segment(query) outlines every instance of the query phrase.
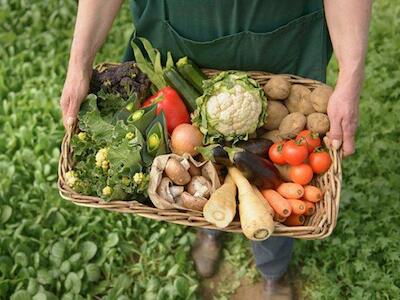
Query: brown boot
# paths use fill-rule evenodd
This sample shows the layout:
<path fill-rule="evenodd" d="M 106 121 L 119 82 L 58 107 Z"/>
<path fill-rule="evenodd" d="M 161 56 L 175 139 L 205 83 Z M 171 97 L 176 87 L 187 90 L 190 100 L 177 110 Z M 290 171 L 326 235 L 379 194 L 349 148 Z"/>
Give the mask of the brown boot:
<path fill-rule="evenodd" d="M 195 265 L 197 273 L 203 278 L 207 278 L 213 276 L 216 272 L 221 250 L 221 243 L 218 237 L 208 234 L 200 229 L 197 233 L 196 239 L 191 252 Z"/>
<path fill-rule="evenodd" d="M 264 295 L 263 299 L 268 300 L 293 300 L 297 299 L 296 295 L 295 294 L 293 286 L 287 279 L 288 278 L 281 278 L 283 279 L 274 280 L 268 279 L 264 279 Z"/>

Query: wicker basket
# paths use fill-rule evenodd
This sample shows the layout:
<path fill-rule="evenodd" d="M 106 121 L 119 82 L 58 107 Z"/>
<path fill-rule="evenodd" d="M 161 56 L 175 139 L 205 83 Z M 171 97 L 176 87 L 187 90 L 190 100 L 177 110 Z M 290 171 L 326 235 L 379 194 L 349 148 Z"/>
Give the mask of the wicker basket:
<path fill-rule="evenodd" d="M 70 143 L 74 130 L 70 129 L 64 136 L 61 147 L 61 154 L 59 164 L 59 173 L 58 186 L 61 197 L 78 205 L 83 206 L 102 209 L 124 213 L 132 213 L 144 217 L 160 221 L 164 221 L 188 226 L 192 226 L 210 229 L 216 229 L 231 232 L 242 232 L 239 221 L 234 221 L 227 227 L 223 229 L 218 228 L 204 219 L 202 212 L 185 211 L 177 209 L 163 210 L 148 206 L 135 201 L 114 201 L 106 202 L 98 197 L 88 196 L 79 194 L 72 190 L 65 182 L 65 175 L 72 167 L 72 151 Z M 341 151 L 329 149 L 329 152 L 333 162 L 331 168 L 324 174 L 314 179 L 317 186 L 321 188 L 324 192 L 324 199 L 316 204 L 316 210 L 315 214 L 308 218 L 304 226 L 288 227 L 277 222 L 273 236 L 284 236 L 302 239 L 321 239 L 330 235 L 335 227 L 338 215 L 342 176 L 342 171 L 341 166 L 342 156 Z M 301 84 L 311 89 L 324 84 L 317 81 L 291 75 L 280 75 L 285 77 L 293 84 Z M 263 85 L 270 79 L 276 75 L 258 71 L 256 72 L 248 72 L 249 75 Z M 219 71 L 206 69 L 203 71 L 209 76 L 215 75 Z"/>

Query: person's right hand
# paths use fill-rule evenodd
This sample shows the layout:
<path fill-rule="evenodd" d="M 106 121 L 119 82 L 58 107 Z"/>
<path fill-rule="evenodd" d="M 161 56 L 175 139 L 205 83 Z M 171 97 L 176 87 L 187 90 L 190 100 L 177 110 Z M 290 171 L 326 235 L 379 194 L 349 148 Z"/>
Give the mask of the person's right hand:
<path fill-rule="evenodd" d="M 88 93 L 90 80 L 92 73 L 91 67 L 86 69 L 78 67 L 73 67 L 69 66 L 68 70 L 62 93 L 60 101 L 64 127 L 67 128 L 74 124 L 76 120 L 82 101 L 84 100 Z"/>

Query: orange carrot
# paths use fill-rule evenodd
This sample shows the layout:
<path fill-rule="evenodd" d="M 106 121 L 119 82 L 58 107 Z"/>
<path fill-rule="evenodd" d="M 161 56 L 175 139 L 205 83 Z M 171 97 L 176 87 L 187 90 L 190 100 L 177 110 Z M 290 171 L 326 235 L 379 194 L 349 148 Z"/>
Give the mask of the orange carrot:
<path fill-rule="evenodd" d="M 284 223 L 285 225 L 290 226 L 299 226 L 303 225 L 305 221 L 305 217 L 302 215 L 291 214 L 286 220 Z"/>
<path fill-rule="evenodd" d="M 305 215 L 308 216 L 310 216 L 314 214 L 316 209 L 314 203 L 306 200 L 303 200 L 304 204 L 305 202 L 306 210 Z"/>
<path fill-rule="evenodd" d="M 305 204 L 302 200 L 296 199 L 287 199 L 290 204 L 292 208 L 292 214 L 296 214 L 301 215 L 305 213 L 306 212 L 306 208 Z"/>
<path fill-rule="evenodd" d="M 261 192 L 264 197 L 275 211 L 275 212 L 279 214 L 280 216 L 285 217 L 289 216 L 291 214 L 292 210 L 291 206 L 288 201 L 284 198 L 277 192 L 271 189 L 266 189 L 268 190 L 261 190 Z"/>
<path fill-rule="evenodd" d="M 288 183 L 283 183 L 278 187 L 277 192 L 286 198 L 296 199 L 300 199 L 304 194 L 304 188 L 299 184 L 295 183 L 291 183 L 287 182 Z"/>
<path fill-rule="evenodd" d="M 321 190 L 320 189 L 316 187 L 311 185 L 308 185 L 304 187 L 304 199 L 308 201 L 314 202 L 318 202 L 319 201 L 323 198 L 323 194 Z"/>
<path fill-rule="evenodd" d="M 283 217 L 278 214 L 275 212 L 274 216 L 274 220 L 278 222 L 283 223 L 286 219 L 286 217 Z"/>

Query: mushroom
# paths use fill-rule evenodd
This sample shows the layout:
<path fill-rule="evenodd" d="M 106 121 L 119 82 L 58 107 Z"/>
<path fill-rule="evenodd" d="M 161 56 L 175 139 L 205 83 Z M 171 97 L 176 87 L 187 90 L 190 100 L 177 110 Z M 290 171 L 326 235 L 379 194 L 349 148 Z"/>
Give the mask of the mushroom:
<path fill-rule="evenodd" d="M 191 177 L 189 173 L 185 168 L 177 159 L 173 158 L 169 158 L 166 164 L 165 170 L 164 170 L 166 175 L 172 180 L 172 182 L 178 185 L 185 185 L 189 183 L 191 179 Z"/>
<path fill-rule="evenodd" d="M 208 198 L 210 195 L 211 190 L 212 186 L 211 187 L 211 182 L 204 177 L 202 176 L 194 176 L 187 186 L 187 192 L 193 196 L 197 197 L 201 197 Z"/>
<path fill-rule="evenodd" d="M 172 185 L 172 181 L 169 178 L 165 177 L 163 177 L 158 187 L 157 188 L 157 192 L 161 197 L 169 202 L 173 203 L 174 201 L 173 196 L 170 190 L 170 186 Z"/>
<path fill-rule="evenodd" d="M 184 187 L 182 186 L 171 186 L 170 189 L 170 191 L 174 199 L 179 196 L 184 192 Z"/>
<path fill-rule="evenodd" d="M 184 187 L 182 186 L 174 186 L 172 181 L 167 177 L 163 177 L 157 189 L 157 193 L 164 199 L 172 203 L 173 203 L 175 198 L 181 195 L 184 191 Z"/>
<path fill-rule="evenodd" d="M 179 197 L 179 201 L 178 203 L 182 205 L 182 206 L 186 208 L 195 210 L 202 211 L 204 206 L 208 200 L 206 198 L 200 197 L 196 197 L 192 195 L 187 192 L 183 192 Z"/>

